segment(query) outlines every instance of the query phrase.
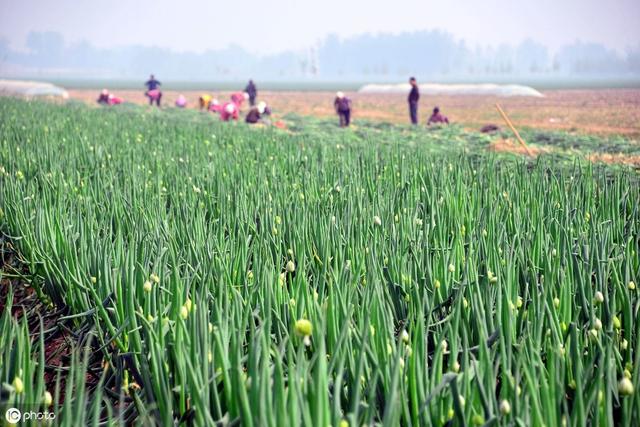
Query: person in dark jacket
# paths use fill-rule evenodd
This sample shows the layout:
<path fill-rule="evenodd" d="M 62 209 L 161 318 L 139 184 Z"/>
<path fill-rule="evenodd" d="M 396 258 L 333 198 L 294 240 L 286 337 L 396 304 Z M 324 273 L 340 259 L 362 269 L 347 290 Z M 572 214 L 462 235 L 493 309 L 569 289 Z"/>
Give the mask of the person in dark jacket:
<path fill-rule="evenodd" d="M 249 81 L 245 89 L 245 91 L 249 96 L 249 100 L 250 106 L 254 106 L 257 95 L 257 90 L 256 86 L 253 81 L 254 80 L 249 80 Z"/>
<path fill-rule="evenodd" d="M 145 94 L 149 99 L 149 105 L 153 105 L 154 100 L 159 108 L 161 100 L 162 93 L 158 87 L 162 84 L 157 80 L 156 80 L 153 74 L 152 74 L 147 82 L 144 83 L 147 88 L 147 92 L 146 90 Z"/>
<path fill-rule="evenodd" d="M 97 100 L 97 101 L 99 104 L 108 105 L 109 103 L 109 92 L 107 89 L 103 89 Z"/>
<path fill-rule="evenodd" d="M 408 97 L 408 101 L 411 121 L 413 125 L 418 125 L 418 104 L 420 96 L 418 86 L 415 77 L 411 77 L 409 81 L 411 86 L 411 90 Z"/>
<path fill-rule="evenodd" d="M 336 95 L 334 102 L 334 107 L 340 119 L 340 127 L 347 127 L 350 125 L 351 109 L 351 100 L 344 95 L 344 93 L 339 91 Z"/>
<path fill-rule="evenodd" d="M 251 107 L 245 118 L 246 123 L 253 124 L 261 123 L 268 124 L 270 123 L 265 116 L 269 116 L 271 114 L 271 110 L 265 102 L 261 102 L 256 106 Z"/>
<path fill-rule="evenodd" d="M 436 106 L 433 110 L 433 112 L 431 116 L 428 121 L 427 125 L 436 124 L 449 124 L 449 122 L 448 118 L 440 113 L 439 107 Z"/>

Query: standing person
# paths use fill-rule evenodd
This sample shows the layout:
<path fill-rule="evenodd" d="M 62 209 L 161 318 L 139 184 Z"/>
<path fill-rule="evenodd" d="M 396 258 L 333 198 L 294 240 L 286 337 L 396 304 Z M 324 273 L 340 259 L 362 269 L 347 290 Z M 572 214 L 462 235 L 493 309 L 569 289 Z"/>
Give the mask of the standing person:
<path fill-rule="evenodd" d="M 162 93 L 158 87 L 162 84 L 158 80 L 157 81 L 152 73 L 149 79 L 145 84 L 148 90 L 144 93 L 149 99 L 149 105 L 153 105 L 154 100 L 159 108 L 160 106 Z"/>
<path fill-rule="evenodd" d="M 257 95 L 257 88 L 252 79 L 250 79 L 245 89 L 245 91 L 249 96 L 249 100 L 250 106 L 254 106 Z"/>
<path fill-rule="evenodd" d="M 336 97 L 334 101 L 334 107 L 340 119 L 340 127 L 347 127 L 350 125 L 351 109 L 351 100 L 345 96 L 343 92 L 340 91 L 336 93 Z"/>
<path fill-rule="evenodd" d="M 420 96 L 418 86 L 415 77 L 412 77 L 408 80 L 411 86 L 411 90 L 408 97 L 409 108 L 411 121 L 413 125 L 418 125 L 418 104 Z"/>

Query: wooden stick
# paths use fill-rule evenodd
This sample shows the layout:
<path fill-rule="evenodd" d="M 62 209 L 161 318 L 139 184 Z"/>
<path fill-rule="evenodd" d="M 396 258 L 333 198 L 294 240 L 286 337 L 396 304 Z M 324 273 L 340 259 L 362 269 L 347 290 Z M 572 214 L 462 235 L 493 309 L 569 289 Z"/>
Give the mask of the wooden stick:
<path fill-rule="evenodd" d="M 519 142 L 525 149 L 528 155 L 532 157 L 533 157 L 533 155 L 523 139 L 521 137 L 519 133 L 510 120 L 507 115 L 498 103 L 495 104 L 495 105 L 497 109 L 511 130 L 514 134 L 516 138 Z"/>

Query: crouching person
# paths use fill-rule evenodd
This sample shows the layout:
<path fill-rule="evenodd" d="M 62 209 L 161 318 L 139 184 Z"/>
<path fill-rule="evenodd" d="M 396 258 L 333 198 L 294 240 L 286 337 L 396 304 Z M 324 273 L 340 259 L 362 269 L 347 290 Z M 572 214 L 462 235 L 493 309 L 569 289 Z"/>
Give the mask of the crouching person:
<path fill-rule="evenodd" d="M 214 113 L 218 113 L 222 110 L 222 106 L 218 100 L 218 99 L 215 98 L 211 99 L 211 100 L 208 105 L 208 111 Z"/>
<path fill-rule="evenodd" d="M 267 116 L 270 116 L 271 110 L 265 102 L 259 102 L 257 106 L 252 106 L 245 118 L 246 123 L 252 124 L 263 123 L 268 125 L 270 122 Z"/>
<path fill-rule="evenodd" d="M 97 101 L 98 104 L 107 105 L 109 104 L 109 92 L 107 89 L 103 89 L 101 92 Z"/>
<path fill-rule="evenodd" d="M 187 105 L 187 101 L 185 96 L 181 94 L 180 94 L 176 100 L 175 102 L 175 106 L 178 108 L 186 108 Z"/>
<path fill-rule="evenodd" d="M 218 114 L 222 111 L 223 105 L 215 98 L 213 98 L 210 102 L 209 104 L 208 111 L 214 113 L 218 113 Z"/>
<path fill-rule="evenodd" d="M 242 106 L 243 102 L 248 100 L 250 99 L 250 95 L 248 93 L 244 92 L 236 92 L 231 95 L 231 101 L 239 108 Z"/>
<path fill-rule="evenodd" d="M 438 124 L 449 124 L 449 119 L 441 113 L 439 107 L 436 106 L 433 110 L 433 112 L 429 119 L 427 123 L 427 125 Z"/>
<path fill-rule="evenodd" d="M 239 117 L 239 107 L 233 102 L 228 102 L 224 104 L 220 110 L 220 120 L 227 122 L 232 120 L 237 121 Z"/>
<path fill-rule="evenodd" d="M 97 100 L 98 104 L 111 106 L 114 105 L 118 105 L 122 103 L 123 102 L 122 98 L 117 97 L 110 93 L 107 89 L 103 89 Z"/>
<path fill-rule="evenodd" d="M 202 94 L 199 98 L 199 106 L 200 110 L 208 110 L 212 99 L 212 96 L 208 94 Z"/>

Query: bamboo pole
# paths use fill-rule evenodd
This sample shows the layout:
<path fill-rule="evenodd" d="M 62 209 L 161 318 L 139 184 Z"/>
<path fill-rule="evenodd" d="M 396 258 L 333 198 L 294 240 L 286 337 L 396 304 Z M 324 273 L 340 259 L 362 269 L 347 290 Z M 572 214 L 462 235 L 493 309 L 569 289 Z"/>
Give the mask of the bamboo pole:
<path fill-rule="evenodd" d="M 519 133 L 510 120 L 507 115 L 498 103 L 494 104 L 502 117 L 509 127 L 514 134 L 519 143 L 524 147 L 526 151 L 529 156 L 533 157 L 533 154 L 522 138 Z"/>

